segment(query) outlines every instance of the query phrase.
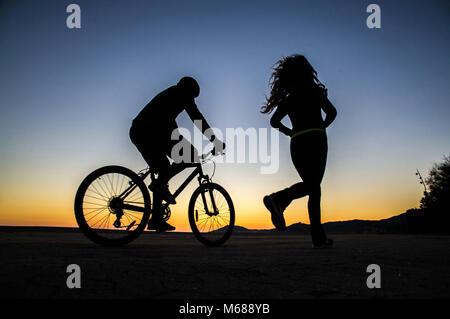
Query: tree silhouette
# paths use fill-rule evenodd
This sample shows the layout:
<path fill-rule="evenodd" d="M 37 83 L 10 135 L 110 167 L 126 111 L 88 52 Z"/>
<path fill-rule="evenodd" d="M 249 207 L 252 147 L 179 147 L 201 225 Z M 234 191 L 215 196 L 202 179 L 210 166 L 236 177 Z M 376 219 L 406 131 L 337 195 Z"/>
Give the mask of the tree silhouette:
<path fill-rule="evenodd" d="M 450 156 L 444 157 L 444 161 L 440 163 L 435 163 L 430 171 L 428 176 L 425 181 L 428 187 L 428 191 L 425 191 L 423 197 L 420 202 L 421 204 L 421 208 L 433 214 L 443 214 L 448 215 L 450 212 Z"/>

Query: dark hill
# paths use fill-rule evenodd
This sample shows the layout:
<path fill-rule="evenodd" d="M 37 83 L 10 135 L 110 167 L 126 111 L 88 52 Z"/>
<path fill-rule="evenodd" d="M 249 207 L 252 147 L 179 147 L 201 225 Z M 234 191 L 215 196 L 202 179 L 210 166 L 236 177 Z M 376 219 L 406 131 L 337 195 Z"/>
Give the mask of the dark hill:
<path fill-rule="evenodd" d="M 357 220 L 341 221 L 324 223 L 324 227 L 327 233 L 350 234 L 373 233 L 407 233 L 408 229 L 406 214 L 405 213 L 386 219 L 371 221 L 372 220 Z M 309 234 L 310 224 L 296 223 L 287 227 L 286 232 Z M 259 230 L 251 230 L 241 226 L 236 225 L 233 231 L 242 232 L 251 231 L 268 232 L 275 231 L 275 229 Z"/>

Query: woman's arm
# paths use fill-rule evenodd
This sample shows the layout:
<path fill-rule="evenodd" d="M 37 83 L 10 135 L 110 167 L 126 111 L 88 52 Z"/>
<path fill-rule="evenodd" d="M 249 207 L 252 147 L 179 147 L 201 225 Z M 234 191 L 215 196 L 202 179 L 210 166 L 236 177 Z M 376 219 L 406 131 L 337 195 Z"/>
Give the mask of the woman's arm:
<path fill-rule="evenodd" d="M 337 114 L 337 110 L 329 100 L 327 97 L 325 97 L 324 102 L 322 106 L 322 108 L 326 115 L 323 125 L 324 125 L 324 128 L 328 127 L 335 119 Z"/>
<path fill-rule="evenodd" d="M 288 114 L 282 109 L 284 108 L 277 107 L 270 121 L 270 125 L 273 127 L 277 129 L 282 133 L 288 136 L 292 136 L 292 130 L 287 127 L 281 123 L 281 120 Z"/>

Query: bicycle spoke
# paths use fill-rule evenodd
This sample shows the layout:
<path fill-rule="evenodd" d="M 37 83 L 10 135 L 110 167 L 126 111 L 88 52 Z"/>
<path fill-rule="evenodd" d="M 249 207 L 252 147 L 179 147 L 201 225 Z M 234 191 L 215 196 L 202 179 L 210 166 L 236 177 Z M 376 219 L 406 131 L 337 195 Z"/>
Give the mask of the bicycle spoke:
<path fill-rule="evenodd" d="M 104 219 L 108 217 L 108 213 L 107 215 L 103 217 L 98 220 L 93 224 L 92 225 L 91 227 L 94 228 L 100 221 L 100 225 L 101 225 Z M 97 213 L 96 217 L 98 215 Z"/>
<path fill-rule="evenodd" d="M 114 188 L 113 180 L 114 174 L 111 174 L 107 175 L 107 177 L 109 181 L 111 187 L 112 193 L 112 194 L 116 195 L 117 194 Z"/>
<path fill-rule="evenodd" d="M 103 186 L 100 182 L 102 180 L 101 177 L 97 179 L 96 182 L 99 187 L 105 195 L 105 198 L 110 198 L 111 196 L 111 194 L 108 194 L 105 190 Z"/>
<path fill-rule="evenodd" d="M 136 219 L 141 219 L 142 217 L 142 213 L 136 212 L 131 213 L 131 212 L 127 210 L 127 211 L 123 213 L 126 215 L 127 215 L 131 216 Z"/>
<path fill-rule="evenodd" d="M 101 204 L 89 202 L 85 201 L 86 204 L 90 204 L 93 205 L 106 207 L 106 205 L 105 204 Z"/>
<path fill-rule="evenodd" d="M 136 200 L 142 198 L 142 194 L 139 191 L 133 194 L 134 191 L 136 190 L 136 189 L 132 191 L 127 197 L 131 195 L 132 193 L 133 195 L 128 199 L 127 202 L 131 202 L 136 201 Z M 140 198 L 139 197 L 137 198 L 135 197 L 140 196 Z"/>
<path fill-rule="evenodd" d="M 101 182 L 102 180 L 104 187 L 105 185 L 105 189 L 109 192 L 107 192 L 111 198 L 112 196 L 113 198 L 113 195 L 109 189 L 107 185 L 105 180 L 106 180 L 108 175 L 107 174 L 105 178 L 101 178 Z"/>
<path fill-rule="evenodd" d="M 93 213 L 95 213 L 106 209 L 106 207 L 104 208 L 98 208 L 91 211 L 85 214 L 85 216 L 87 216 Z"/>
<path fill-rule="evenodd" d="M 90 189 L 87 190 L 90 191 L 94 193 L 95 193 L 103 198 L 103 199 L 108 200 L 108 197 L 101 194 L 99 190 L 98 192 L 98 189 L 93 185 L 95 184 L 91 184 L 90 187 L 94 188 L 96 190 L 94 191 Z"/>
<path fill-rule="evenodd" d="M 124 213 L 123 217 L 124 215 L 125 217 L 128 221 L 130 223 L 134 220 L 130 219 L 130 218 L 127 213 Z"/>
<path fill-rule="evenodd" d="M 122 174 L 121 178 L 120 187 L 118 187 L 118 194 L 123 194 L 121 193 L 125 190 L 124 189 L 123 185 L 125 178 Z"/>
<path fill-rule="evenodd" d="M 218 217 L 224 221 L 224 222 L 228 224 L 230 220 L 228 220 L 230 219 L 226 220 L 220 215 L 217 215 L 217 217 Z"/>
<path fill-rule="evenodd" d="M 89 195 L 86 194 L 85 197 L 88 197 L 94 200 L 102 201 L 106 201 L 105 200 L 104 198 L 101 198 Z"/>
<path fill-rule="evenodd" d="M 104 211 L 106 209 L 103 209 L 98 212 L 93 216 L 87 220 L 86 221 L 89 225 L 89 222 Z"/>

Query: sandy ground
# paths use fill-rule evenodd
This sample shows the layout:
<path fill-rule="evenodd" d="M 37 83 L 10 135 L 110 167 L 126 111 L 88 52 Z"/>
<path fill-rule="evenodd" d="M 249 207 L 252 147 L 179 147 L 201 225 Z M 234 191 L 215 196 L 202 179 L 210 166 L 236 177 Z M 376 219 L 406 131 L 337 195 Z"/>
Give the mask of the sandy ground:
<path fill-rule="evenodd" d="M 92 243 L 77 231 L 10 231 L 0 230 L 0 283 L 2 298 L 228 298 L 281 298 L 285 299 L 316 298 L 450 298 L 450 236 L 418 235 L 335 235 L 336 247 L 332 249 L 312 250 L 309 236 L 277 233 L 273 234 L 235 233 L 224 246 L 216 248 L 204 247 L 189 233 L 144 234 L 131 244 L 117 248 L 102 247 Z M 81 268 L 81 289 L 68 289 L 66 285 L 66 267 L 70 264 L 78 264 Z M 381 289 L 368 289 L 366 285 L 366 267 L 370 264 L 378 264 L 381 268 Z"/>

